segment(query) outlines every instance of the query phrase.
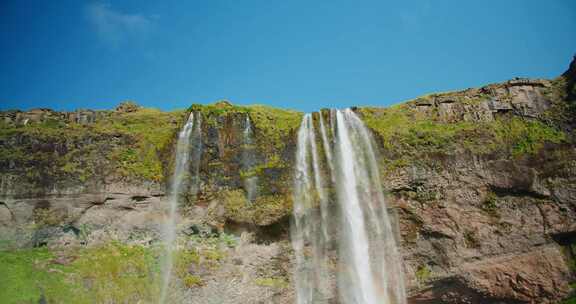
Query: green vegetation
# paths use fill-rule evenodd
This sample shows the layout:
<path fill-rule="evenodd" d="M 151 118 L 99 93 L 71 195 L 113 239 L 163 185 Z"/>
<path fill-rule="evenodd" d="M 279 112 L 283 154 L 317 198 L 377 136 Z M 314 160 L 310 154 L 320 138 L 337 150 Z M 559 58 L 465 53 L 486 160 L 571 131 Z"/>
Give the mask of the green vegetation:
<path fill-rule="evenodd" d="M 174 272 L 177 277 L 181 279 L 183 283 L 186 287 L 190 288 L 202 285 L 202 280 L 198 277 L 190 273 L 190 265 L 198 265 L 200 262 L 200 255 L 196 251 L 192 250 L 181 250 L 173 254 L 175 255 L 174 264 Z"/>
<path fill-rule="evenodd" d="M 562 247 L 565 256 L 566 256 L 569 268 L 575 275 L 576 273 L 576 260 L 571 253 L 576 253 L 576 243 L 572 243 Z"/>
<path fill-rule="evenodd" d="M 475 232 L 473 231 L 468 230 L 463 233 L 464 238 L 464 241 L 467 248 L 480 248 L 481 246 L 481 244 L 477 237 Z"/>
<path fill-rule="evenodd" d="M 34 210 L 33 216 L 35 227 L 38 228 L 50 226 L 56 226 L 62 224 L 65 220 L 67 215 L 56 209 L 44 208 L 39 208 Z"/>
<path fill-rule="evenodd" d="M 225 210 L 225 216 L 230 219 L 236 222 L 251 223 L 259 225 L 268 225 L 285 216 L 290 214 L 291 210 L 292 202 L 288 195 L 267 195 L 258 197 L 255 201 L 251 203 L 247 200 L 243 190 L 237 189 L 239 190 L 233 190 L 223 191 L 220 196 Z"/>
<path fill-rule="evenodd" d="M 99 247 L 83 249 L 78 252 L 78 258 L 70 266 L 70 276 L 83 283 L 83 292 L 91 303 L 123 303 L 152 302 L 158 294 L 158 283 L 157 279 L 158 268 L 154 256 L 150 250 L 141 246 L 124 245 L 119 243 L 112 243 Z"/>
<path fill-rule="evenodd" d="M 434 189 L 429 189 L 419 186 L 414 189 L 415 190 L 405 191 L 400 191 L 399 193 L 419 202 L 422 203 L 432 202 L 437 200 L 441 198 L 442 194 L 438 191 Z"/>
<path fill-rule="evenodd" d="M 487 194 L 485 199 L 481 206 L 481 209 L 493 216 L 497 216 L 498 206 L 498 198 L 497 196 L 494 192 L 490 191 Z"/>
<path fill-rule="evenodd" d="M 160 154 L 171 142 L 183 118 L 184 111 L 165 112 L 155 109 L 137 108 L 130 107 L 129 111 L 116 112 L 112 111 L 99 111 L 94 113 L 96 119 L 94 123 L 84 124 L 69 122 L 63 118 L 48 119 L 41 122 L 31 122 L 24 126 L 16 126 L 3 123 L 0 129 L 0 140 L 7 140 L 11 138 L 20 138 L 20 145 L 4 145 L 0 150 L 0 165 L 13 163 L 18 170 L 26 170 L 25 174 L 32 181 L 39 178 L 41 174 L 53 176 L 54 181 L 64 178 L 85 182 L 98 171 L 109 170 L 112 175 L 127 179 L 160 181 L 164 179 Z"/>
<path fill-rule="evenodd" d="M 248 170 L 241 170 L 240 173 L 241 178 L 248 178 L 254 176 L 259 176 L 263 175 L 263 174 L 266 169 L 277 168 L 285 168 L 286 164 L 281 161 L 278 155 L 273 154 L 268 157 L 268 161 L 267 162 L 263 164 L 259 164 L 253 167 Z"/>
<path fill-rule="evenodd" d="M 155 259 L 150 250 L 140 246 L 123 245 L 118 243 L 112 243 L 101 247 L 85 248 L 74 251 L 58 253 L 58 257 L 46 248 L 11 251 L 0 251 L 0 298 L 6 303 L 37 303 L 41 296 L 49 303 L 126 303 L 149 302 L 154 301 L 157 294 L 157 267 Z M 56 262 L 60 259 L 68 262 Z"/>
<path fill-rule="evenodd" d="M 428 265 L 425 264 L 425 265 L 420 266 L 417 270 L 415 274 L 416 278 L 417 278 L 418 282 L 423 283 L 427 282 L 432 276 L 432 272 Z"/>
<path fill-rule="evenodd" d="M 43 115 L 52 115 L 39 121 L 31 121 L 24 125 L 17 125 L 0 122 L 0 140 L 11 144 L 5 144 L 0 147 L 0 166 L 9 167 L 13 173 L 33 185 L 39 184 L 41 180 L 49 179 L 66 184 L 86 184 L 92 177 L 105 175 L 111 179 L 128 181 L 141 180 L 160 182 L 165 180 L 165 167 L 169 165 L 169 151 L 174 143 L 175 135 L 183 122 L 186 111 L 164 112 L 156 109 L 142 108 L 131 102 L 124 102 L 114 111 L 86 112 L 94 122 L 84 124 L 73 122 L 63 114 L 52 112 Z M 208 105 L 193 105 L 189 110 L 201 112 L 206 125 L 217 126 L 221 131 L 229 132 L 227 122 L 236 115 L 249 115 L 255 128 L 255 144 L 266 158 L 264 163 L 242 173 L 246 177 L 252 175 L 260 175 L 267 169 L 286 167 L 282 153 L 284 148 L 290 141 L 292 133 L 298 128 L 302 113 L 257 105 L 251 106 L 236 106 L 223 101 Z"/>
<path fill-rule="evenodd" d="M 176 133 L 183 118 L 184 111 L 164 112 L 154 109 L 141 108 L 134 112 L 122 113 L 115 113 L 105 119 L 98 120 L 94 126 L 94 130 L 101 133 L 123 135 L 130 139 L 130 144 L 119 146 L 112 150 L 108 157 L 112 161 L 118 165 L 118 172 L 121 176 L 128 177 L 134 177 L 147 180 L 160 181 L 164 179 L 160 154 L 172 141 L 175 133 Z"/>
<path fill-rule="evenodd" d="M 262 277 L 264 278 L 259 278 L 255 279 L 255 284 L 259 286 L 267 287 L 277 289 L 282 289 L 286 288 L 290 285 L 289 284 L 284 278 L 278 277 Z"/>
<path fill-rule="evenodd" d="M 194 271 L 201 268 L 205 270 L 213 271 L 219 267 L 221 262 L 226 258 L 225 248 L 236 246 L 236 241 L 233 236 L 223 233 L 217 236 L 208 237 L 192 236 L 193 245 L 193 249 L 183 249 L 179 250 L 174 253 L 174 274 L 178 277 L 185 287 L 192 288 L 201 286 L 205 283 L 199 275 Z"/>
<path fill-rule="evenodd" d="M 148 247 L 111 242 L 100 246 L 62 249 L 52 251 L 46 247 L 30 249 L 0 251 L 0 303 L 37 303 L 42 296 L 49 303 L 152 303 L 158 300 L 160 284 L 160 263 L 161 252 L 159 247 Z M 203 237 L 194 236 L 192 249 L 182 249 L 174 252 L 174 274 L 185 287 L 192 288 L 200 286 L 204 283 L 198 272 L 214 271 L 226 257 L 226 248 L 235 246 L 236 240 L 232 235 L 221 234 L 217 236 Z"/>
<path fill-rule="evenodd" d="M 567 140 L 565 133 L 553 126 L 538 120 L 506 115 L 497 117 L 494 121 L 456 119 L 448 121 L 441 120 L 438 112 L 438 108 L 430 103 L 426 110 L 418 110 L 416 104 L 430 97 L 426 97 L 415 101 L 393 106 L 389 108 L 363 108 L 359 110 L 366 125 L 375 131 L 382 141 L 387 156 L 383 162 L 385 169 L 390 171 L 413 163 L 426 163 L 430 165 L 433 160 L 434 155 L 441 154 L 449 155 L 469 151 L 476 154 L 484 154 L 498 152 L 504 152 L 514 157 L 520 157 L 527 154 L 535 154 L 547 143 L 559 144 Z M 469 99 L 466 103 L 474 103 L 475 99 Z"/>
<path fill-rule="evenodd" d="M 362 108 L 360 111 L 367 126 L 376 131 L 382 138 L 384 142 L 384 147 L 388 149 L 399 148 L 403 151 L 417 152 L 412 150 L 418 149 L 421 152 L 445 152 L 458 148 L 459 140 L 468 138 L 480 129 L 473 123 L 464 121 L 451 123 L 447 123 L 436 121 L 425 115 L 410 107 L 410 104 L 400 104 L 386 109 L 374 108 Z M 472 148 L 479 149 L 483 148 L 478 144 L 464 141 L 464 145 Z"/>
<path fill-rule="evenodd" d="M 53 254 L 49 252 L 45 247 L 41 249 L 11 251 L 0 251 L 0 298 L 2 302 L 7 304 L 14 303 L 37 303 L 42 295 L 53 303 L 70 303 L 73 296 L 75 282 L 67 282 L 66 274 L 63 266 L 51 264 L 50 260 L 54 258 Z M 79 301 L 77 303 L 83 303 Z"/>
<path fill-rule="evenodd" d="M 260 132 L 258 141 L 260 144 L 267 143 L 267 145 L 271 144 L 275 151 L 277 152 L 285 147 L 288 142 L 288 137 L 290 133 L 297 130 L 300 124 L 302 117 L 302 113 L 294 111 L 274 108 L 262 105 L 253 105 L 249 107 L 250 111 L 250 117 L 258 131 Z"/>
<path fill-rule="evenodd" d="M 500 119 L 495 121 L 491 126 L 494 133 L 496 142 L 503 144 L 511 149 L 512 155 L 517 156 L 524 154 L 532 154 L 538 152 L 546 142 L 553 143 L 560 143 L 566 140 L 566 136 L 563 132 L 558 130 L 539 121 L 529 121 L 518 117 L 514 117 L 509 119 Z"/>
<path fill-rule="evenodd" d="M 245 114 L 249 112 L 248 108 L 243 106 L 237 106 L 232 104 L 226 100 L 222 100 L 215 103 L 206 105 L 196 104 L 192 105 L 188 110 L 194 112 L 198 112 L 202 114 L 203 122 L 209 125 L 214 126 L 218 126 L 218 118 L 228 115 L 239 114 Z"/>
<path fill-rule="evenodd" d="M 277 153 L 286 146 L 288 136 L 293 131 L 298 129 L 301 119 L 302 113 L 294 111 L 275 108 L 263 105 L 237 106 L 227 101 L 220 101 L 213 104 L 203 105 L 194 104 L 188 110 L 202 113 L 202 116 L 208 125 L 216 126 L 219 118 L 232 115 L 249 115 L 250 118 L 258 132 L 256 132 L 257 140 L 261 147 L 270 147 L 266 152 L 271 153 Z"/>

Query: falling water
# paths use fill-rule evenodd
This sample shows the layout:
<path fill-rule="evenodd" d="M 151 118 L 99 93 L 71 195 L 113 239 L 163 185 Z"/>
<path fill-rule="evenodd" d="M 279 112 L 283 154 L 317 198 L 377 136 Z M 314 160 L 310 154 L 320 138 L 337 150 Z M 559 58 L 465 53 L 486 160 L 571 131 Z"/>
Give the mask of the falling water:
<path fill-rule="evenodd" d="M 171 179 L 168 212 L 168 219 L 165 224 L 163 231 L 164 249 L 164 258 L 161 266 L 162 282 L 160 300 L 160 304 L 165 303 L 167 298 L 171 280 L 173 261 L 173 251 L 175 246 L 176 234 L 176 223 L 178 215 L 178 207 L 180 203 L 180 198 L 182 194 L 191 190 L 195 195 L 196 190 L 201 144 L 200 138 L 201 130 L 201 116 L 192 112 L 184 126 L 179 133 L 176 149 L 174 173 Z"/>
<path fill-rule="evenodd" d="M 306 114 L 303 119 L 298 134 L 298 142 L 296 160 L 296 171 L 294 197 L 298 203 L 294 205 L 294 219 L 292 233 L 292 242 L 296 254 L 297 266 L 296 272 L 297 296 L 297 303 L 324 303 L 330 298 L 331 290 L 328 277 L 329 276 L 327 255 L 329 235 L 328 230 L 328 220 L 327 195 L 324 188 L 324 183 L 319 165 L 319 160 L 312 117 L 310 114 Z M 307 243 L 312 243 L 311 250 L 305 252 Z M 316 192 L 317 198 L 311 194 Z M 317 208 L 319 204 L 320 212 Z"/>
<path fill-rule="evenodd" d="M 245 126 L 243 133 L 243 139 L 242 162 L 242 170 L 248 172 L 253 169 L 255 164 L 255 160 L 253 136 L 253 131 L 249 115 L 246 115 Z M 252 175 L 244 178 L 244 185 L 248 201 L 252 202 L 257 195 L 258 176 Z"/>
<path fill-rule="evenodd" d="M 330 112 L 330 132 L 327 132 L 321 112 L 319 116 L 320 133 L 322 137 L 323 157 L 318 154 L 312 115 L 304 115 L 298 134 L 294 197 L 294 215 L 292 229 L 292 241 L 296 256 L 296 274 L 297 304 L 326 303 L 337 296 L 342 303 L 365 304 L 406 304 L 401 260 L 383 196 L 377 161 L 370 134 L 361 121 L 351 110 Z M 327 191 L 323 177 L 329 174 L 333 192 Z M 338 280 L 337 288 L 329 283 L 334 276 Z"/>

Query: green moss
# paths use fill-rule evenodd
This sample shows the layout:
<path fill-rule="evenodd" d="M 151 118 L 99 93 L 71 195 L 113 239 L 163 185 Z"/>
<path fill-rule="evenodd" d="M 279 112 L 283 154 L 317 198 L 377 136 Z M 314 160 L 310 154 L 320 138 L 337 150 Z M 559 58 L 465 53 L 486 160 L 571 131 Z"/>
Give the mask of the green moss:
<path fill-rule="evenodd" d="M 213 104 L 203 105 L 195 104 L 188 109 L 191 111 L 200 112 L 208 124 L 215 125 L 218 117 L 236 114 L 248 114 L 255 127 L 260 138 L 260 144 L 264 143 L 264 146 L 272 146 L 273 149 L 282 149 L 286 143 L 286 139 L 290 133 L 298 128 L 302 117 L 302 113 L 294 111 L 275 108 L 263 105 L 238 106 L 234 105 L 227 101 L 220 101 Z"/>
<path fill-rule="evenodd" d="M 158 276 L 159 270 L 154 256 L 150 250 L 141 246 L 124 245 L 119 243 L 112 243 L 99 247 L 83 249 L 78 253 L 78 258 L 70 266 L 70 276 L 83 284 L 81 294 L 84 294 L 91 303 L 126 303 L 149 302 L 155 301 L 159 291 Z"/>
<path fill-rule="evenodd" d="M 53 260 L 56 256 L 46 248 L 22 250 L 7 252 L 0 252 L 0 297 L 3 303 L 37 303 L 42 295 L 48 303 L 122 303 L 155 302 L 158 290 L 157 270 L 154 258 L 149 249 L 138 246 L 130 246 L 117 243 L 113 243 L 99 247 L 82 249 L 65 253 L 66 258 L 74 261 L 67 265 L 54 264 Z"/>
<path fill-rule="evenodd" d="M 235 113 L 248 113 L 249 111 L 248 107 L 234 105 L 229 102 L 230 101 L 223 100 L 210 104 L 203 105 L 199 104 L 194 104 L 188 109 L 189 111 L 198 112 L 202 113 L 202 118 L 207 119 L 207 123 L 210 124 L 215 125 L 217 116 L 219 117 Z"/>
<path fill-rule="evenodd" d="M 221 197 L 225 212 L 225 217 L 232 219 L 237 222 L 248 222 L 248 223 L 252 221 L 252 211 L 249 205 L 250 204 L 247 199 L 243 191 L 239 189 L 237 190 L 225 191 L 221 193 Z"/>
<path fill-rule="evenodd" d="M 118 163 L 118 173 L 124 177 L 158 181 L 164 180 L 160 153 L 165 147 L 172 142 L 174 134 L 178 132 L 179 124 L 182 120 L 185 113 L 184 111 L 163 112 L 156 109 L 141 108 L 136 111 L 125 113 L 115 113 L 107 118 L 97 121 L 94 127 L 98 132 L 124 135 L 132 139 L 132 143 L 128 145 L 122 145 L 113 150 L 109 157 L 113 161 Z"/>
<path fill-rule="evenodd" d="M 574 259 L 571 253 L 572 252 L 576 252 L 576 243 L 572 243 L 570 244 L 562 247 L 562 250 L 567 260 L 570 271 L 576 274 L 576 259 Z"/>
<path fill-rule="evenodd" d="M 432 272 L 428 265 L 423 265 L 419 267 L 416 272 L 415 275 L 417 279 L 420 283 L 424 283 L 428 281 L 429 281 L 432 276 Z"/>
<path fill-rule="evenodd" d="M 443 152 L 447 153 L 456 149 L 460 140 L 479 130 L 478 126 L 471 122 L 463 122 L 447 123 L 436 121 L 432 118 L 424 115 L 411 108 L 409 104 L 401 104 L 384 109 L 370 108 L 362 108 L 360 111 L 363 117 L 365 124 L 376 132 L 383 139 L 384 147 L 391 150 L 399 148 L 401 151 L 422 152 Z M 481 147 L 479 143 L 465 143 L 472 149 L 480 149 Z"/>
<path fill-rule="evenodd" d="M 255 283 L 256 285 L 270 288 L 279 289 L 283 289 L 288 287 L 289 285 L 285 278 L 278 277 L 262 277 L 264 278 L 259 278 L 255 279 Z"/>
<path fill-rule="evenodd" d="M 43 208 L 38 208 L 40 209 L 35 209 L 33 214 L 34 224 L 36 228 L 52 226 L 62 225 L 66 219 L 66 215 L 61 211 L 55 209 Z"/>
<path fill-rule="evenodd" d="M 199 286 L 203 285 L 203 281 L 199 276 L 188 274 L 186 274 L 182 281 L 185 287 L 190 288 L 198 287 Z"/>
<path fill-rule="evenodd" d="M 277 169 L 284 168 L 288 165 L 283 162 L 278 155 L 272 154 L 274 155 L 269 155 L 268 159 L 266 163 L 256 165 L 251 168 L 247 170 L 240 170 L 240 178 L 247 178 L 255 176 L 262 176 L 266 169 Z"/>
<path fill-rule="evenodd" d="M 84 183 L 98 171 L 110 170 L 110 174 L 131 180 L 145 180 L 160 181 L 164 179 L 160 154 L 172 141 L 183 117 L 185 111 L 164 112 L 155 109 L 135 108 L 128 112 L 97 111 L 96 123 L 84 125 L 73 123 L 67 123 L 63 120 L 48 119 L 42 123 L 34 123 L 24 126 L 7 125 L 0 132 L 0 140 L 5 140 L 17 136 L 24 142 L 36 142 L 45 150 L 39 150 L 31 145 L 5 146 L 0 149 L 0 163 L 16 163 L 18 171 L 30 168 L 43 170 L 42 174 L 51 175 L 55 181 L 67 178 Z M 48 147 L 58 148 L 58 153 Z M 40 177 L 30 176 L 31 181 Z M 108 163 L 103 162 L 104 157 Z"/>
<path fill-rule="evenodd" d="M 480 208 L 492 216 L 496 216 L 498 211 L 498 198 L 496 194 L 494 193 L 495 192 L 489 191 Z"/>
<path fill-rule="evenodd" d="M 421 203 L 426 203 L 430 202 L 435 201 L 441 198 L 441 193 L 436 190 L 432 189 L 428 189 L 423 187 L 418 187 L 413 191 L 407 191 L 406 194 L 412 199 L 417 201 Z"/>
<path fill-rule="evenodd" d="M 465 231 L 463 235 L 464 237 L 464 241 L 467 248 L 480 248 L 481 246 L 481 244 L 479 240 L 478 240 L 475 232 L 467 230 L 468 231 Z"/>
<path fill-rule="evenodd" d="M 253 105 L 248 107 L 250 111 L 250 117 L 254 123 L 254 125 L 260 133 L 259 136 L 259 143 L 267 145 L 271 144 L 274 150 L 278 151 L 284 148 L 288 142 L 288 136 L 299 127 L 303 114 L 299 112 L 274 108 L 262 105 Z"/>
<path fill-rule="evenodd" d="M 259 225 L 267 225 L 291 213 L 292 206 L 292 202 L 288 195 L 265 195 L 257 197 L 254 202 L 250 203 L 246 198 L 245 193 L 241 189 L 236 190 L 222 191 L 221 198 L 225 211 L 225 216 L 230 219 L 237 222 L 252 223 Z"/>
<path fill-rule="evenodd" d="M 180 250 L 176 252 L 175 251 L 174 256 L 175 256 L 174 261 L 173 271 L 179 278 L 185 282 L 187 280 L 191 280 L 189 270 L 191 265 L 198 265 L 200 262 L 200 255 L 194 250 Z"/>
<path fill-rule="evenodd" d="M 576 304 L 576 282 L 571 282 L 573 283 L 570 283 L 571 292 L 571 296 L 569 298 L 562 302 L 562 304 Z M 574 262 L 574 265 L 572 269 L 573 272 L 576 272 L 576 262 Z"/>
<path fill-rule="evenodd" d="M 448 155 L 468 151 L 477 154 L 484 154 L 502 151 L 514 157 L 537 153 L 547 143 L 558 144 L 567 141 L 565 133 L 555 127 L 533 119 L 525 119 L 515 116 L 499 116 L 493 121 L 465 121 L 443 122 L 438 119 L 435 105 L 426 111 L 420 111 L 415 108 L 414 102 L 397 105 L 385 109 L 377 108 L 363 108 L 359 110 L 367 126 L 376 132 L 381 139 L 387 155 L 384 165 L 386 170 L 394 170 L 400 167 L 417 162 L 431 162 L 434 154 L 444 154 Z M 469 103 L 476 99 L 469 99 Z"/>
<path fill-rule="evenodd" d="M 220 266 L 220 262 L 225 258 L 225 253 L 218 248 L 218 244 L 209 242 L 201 242 L 201 245 L 192 250 L 180 250 L 174 253 L 175 259 L 173 270 L 175 274 L 187 288 L 192 288 L 200 286 L 204 284 L 203 279 L 196 274 L 191 270 L 200 267 L 212 270 L 217 268 Z"/>
<path fill-rule="evenodd" d="M 525 154 L 533 154 L 540 150 L 545 142 L 554 143 L 560 143 L 565 141 L 566 137 L 563 132 L 536 120 L 528 120 L 516 117 L 501 119 L 497 120 L 491 125 L 496 141 L 508 146 L 514 156 Z"/>
<path fill-rule="evenodd" d="M 272 223 L 287 215 L 291 214 L 292 210 L 292 201 L 290 195 L 275 194 L 277 195 L 267 195 L 258 197 L 253 204 L 254 210 L 254 222 L 259 225 L 267 225 Z"/>
<path fill-rule="evenodd" d="M 74 298 L 74 290 L 76 287 L 73 281 L 68 281 L 62 267 L 58 265 L 54 265 L 50 264 L 50 260 L 55 256 L 45 248 L 40 249 L 11 251 L 0 251 L 0 298 L 2 302 L 7 304 L 14 303 L 37 303 L 42 295 L 51 303 L 87 303 L 80 298 L 76 301 L 72 301 Z"/>
<path fill-rule="evenodd" d="M 111 242 L 97 247 L 70 249 L 63 249 L 53 253 L 47 248 L 10 251 L 0 251 L 0 303 L 37 303 L 42 295 L 47 303 L 154 303 L 158 301 L 160 282 L 160 252 L 155 248 Z M 217 242 L 212 242 L 206 239 L 196 244 L 193 250 L 179 250 L 174 253 L 174 274 L 189 289 L 203 284 L 202 278 L 194 270 L 198 266 L 208 270 L 216 269 L 227 255 L 219 246 L 227 241 L 214 238 Z"/>

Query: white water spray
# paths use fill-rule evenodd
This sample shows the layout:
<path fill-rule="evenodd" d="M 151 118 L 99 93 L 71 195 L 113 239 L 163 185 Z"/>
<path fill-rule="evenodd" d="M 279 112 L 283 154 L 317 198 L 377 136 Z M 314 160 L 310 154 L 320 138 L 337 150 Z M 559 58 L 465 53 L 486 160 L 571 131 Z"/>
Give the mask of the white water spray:
<path fill-rule="evenodd" d="M 255 153 L 253 135 L 253 131 L 249 115 L 246 115 L 245 125 L 243 133 L 242 167 L 243 170 L 248 171 L 252 169 L 255 164 Z M 258 177 L 254 175 L 244 178 L 244 186 L 246 193 L 247 198 L 250 203 L 255 199 L 257 195 L 257 191 Z"/>
<path fill-rule="evenodd" d="M 319 122 L 326 165 L 322 166 L 317 150 L 313 119 L 310 113 L 304 116 L 298 135 L 294 197 L 294 218 L 292 228 L 292 241 L 296 256 L 296 272 L 297 304 L 327 303 L 331 299 L 338 297 L 341 303 L 360 304 L 406 304 L 402 263 L 383 196 L 376 157 L 369 132 L 358 117 L 350 109 L 331 112 L 330 118 L 331 142 L 321 112 Z M 328 197 L 323 181 L 324 169 L 328 169 L 335 195 Z M 327 285 L 330 277 L 337 277 L 338 287 Z M 338 270 L 327 266 L 329 262 L 338 260 Z"/>
<path fill-rule="evenodd" d="M 297 303 L 326 303 L 332 293 L 332 287 L 328 285 L 329 281 L 329 274 L 327 262 L 328 230 L 328 221 L 327 196 L 324 190 L 323 179 L 321 174 L 312 118 L 311 114 L 306 114 L 303 119 L 298 134 L 298 144 L 297 148 L 294 199 L 298 203 L 294 205 L 294 214 L 292 234 L 292 241 L 296 256 L 297 267 L 296 272 Z M 307 250 L 309 242 L 313 244 L 308 252 Z M 317 193 L 317 198 L 310 194 Z M 316 207 L 320 207 L 320 213 Z"/>
<path fill-rule="evenodd" d="M 163 230 L 164 252 L 163 260 L 161 266 L 161 285 L 160 304 L 165 303 L 168 296 L 172 274 L 173 262 L 173 255 L 177 231 L 176 225 L 178 214 L 178 208 L 181 194 L 190 190 L 195 194 L 196 190 L 199 161 L 201 150 L 200 133 L 201 135 L 201 116 L 192 112 L 184 126 L 179 133 L 176 149 L 174 172 L 171 181 L 170 187 L 168 217 Z M 192 182 L 192 189 L 189 188 Z M 189 174 L 192 169 L 192 175 Z"/>

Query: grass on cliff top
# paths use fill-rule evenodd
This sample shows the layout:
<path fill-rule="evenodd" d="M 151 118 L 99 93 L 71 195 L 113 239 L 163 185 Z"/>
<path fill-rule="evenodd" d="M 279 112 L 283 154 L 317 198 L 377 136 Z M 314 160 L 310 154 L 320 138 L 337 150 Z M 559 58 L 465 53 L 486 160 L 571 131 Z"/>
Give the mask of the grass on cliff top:
<path fill-rule="evenodd" d="M 217 118 L 227 115 L 244 114 L 249 116 L 255 128 L 259 131 L 262 138 L 268 143 L 272 143 L 276 149 L 284 147 L 286 138 L 292 130 L 296 130 L 299 126 L 302 117 L 302 113 L 295 111 L 276 108 L 263 105 L 256 105 L 242 106 L 234 105 L 227 101 L 220 101 L 212 104 L 202 105 L 196 104 L 190 107 L 189 110 L 201 113 L 208 124 L 216 125 Z"/>
<path fill-rule="evenodd" d="M 160 153 L 171 141 L 181 122 L 185 111 L 164 112 L 156 109 L 140 108 L 133 112 L 121 112 L 103 111 L 97 113 L 98 117 L 95 123 L 84 125 L 73 123 L 67 124 L 62 121 L 49 120 L 42 123 L 34 123 L 24 126 L 11 126 L 3 125 L 0 129 L 0 139 L 6 139 L 12 136 L 19 135 L 30 136 L 43 142 L 62 145 L 67 147 L 66 154 L 51 161 L 58 171 L 77 177 L 84 181 L 90 177 L 97 168 L 96 160 L 103 156 L 113 162 L 112 166 L 116 171 L 116 175 L 126 178 L 134 179 L 159 181 L 163 180 L 163 176 Z M 19 147 L 9 149 L 3 148 L 0 152 L 0 159 L 5 161 L 34 162 L 50 156 L 46 151 L 22 151 Z"/>
<path fill-rule="evenodd" d="M 250 116 L 253 121 L 255 126 L 262 132 L 263 132 L 262 137 L 273 142 L 277 148 L 283 148 L 286 144 L 285 140 L 292 130 L 297 130 L 300 124 L 303 114 L 300 112 L 275 108 L 263 105 L 253 105 L 248 107 L 250 110 Z"/>
<path fill-rule="evenodd" d="M 416 157 L 424 153 L 432 153 L 451 154 L 458 151 L 466 150 L 481 154 L 502 150 L 514 156 L 519 156 L 538 152 L 545 143 L 560 143 L 566 140 L 564 132 L 537 120 L 530 120 L 515 116 L 509 117 L 498 117 L 495 121 L 487 122 L 473 122 L 467 121 L 443 122 L 419 112 L 408 104 L 400 104 L 386 109 L 374 108 L 364 108 L 360 109 L 364 122 L 380 136 L 386 149 L 404 157 Z"/>
<path fill-rule="evenodd" d="M 112 174 L 125 180 L 147 180 L 160 182 L 164 180 L 161 155 L 167 146 L 173 143 L 174 137 L 185 119 L 186 110 L 166 112 L 155 109 L 134 106 L 131 112 L 105 111 L 96 112 L 97 119 L 95 123 L 85 125 L 50 119 L 40 123 L 31 123 L 25 126 L 12 126 L 0 121 L 0 140 L 19 135 L 27 136 L 35 141 L 56 146 L 65 146 L 66 154 L 55 156 L 54 151 L 32 151 L 27 146 L 4 147 L 0 148 L 0 162 L 18 164 L 18 168 L 25 170 L 29 164 L 37 169 L 39 164 L 43 164 L 45 171 L 55 176 L 72 177 L 82 182 L 86 181 L 98 171 L 102 169 L 102 155 L 106 159 Z M 208 124 L 216 125 L 217 119 L 225 115 L 244 114 L 249 115 L 256 130 L 256 140 L 272 161 L 285 146 L 291 131 L 298 128 L 302 113 L 259 105 L 249 106 L 236 106 L 224 101 L 209 105 L 193 105 L 189 110 L 200 111 Z M 30 170 L 32 180 L 39 174 Z"/>
<path fill-rule="evenodd" d="M 458 143 L 459 139 L 478 131 L 478 126 L 473 123 L 469 122 L 444 123 L 436 121 L 410 108 L 409 104 L 400 104 L 387 108 L 364 108 L 360 109 L 365 124 L 376 132 L 383 140 L 385 149 L 399 148 L 403 151 L 414 152 L 439 152 L 448 151 L 455 148 Z M 482 148 L 479 146 L 473 148 Z"/>
<path fill-rule="evenodd" d="M 134 143 L 129 146 L 119 146 L 108 156 L 119 165 L 118 170 L 119 174 L 126 177 L 135 177 L 148 180 L 161 181 L 164 179 L 161 160 L 160 153 L 172 140 L 174 135 L 177 131 L 185 113 L 184 111 L 165 112 L 155 109 L 142 108 L 137 111 L 126 113 L 116 113 L 106 119 L 99 121 L 95 124 L 95 129 L 100 132 L 109 133 L 120 133 L 125 134 L 134 139 Z"/>

